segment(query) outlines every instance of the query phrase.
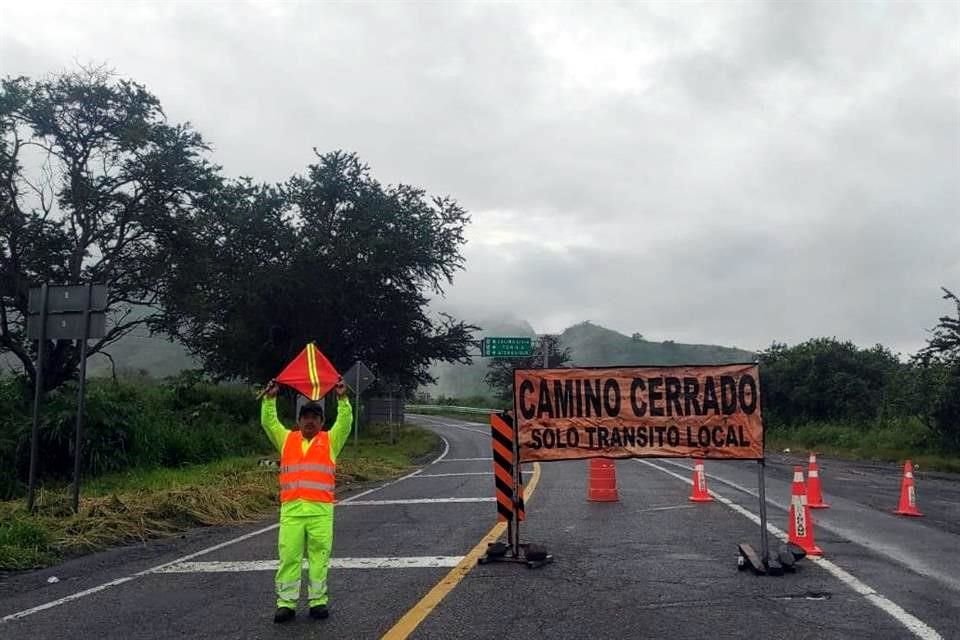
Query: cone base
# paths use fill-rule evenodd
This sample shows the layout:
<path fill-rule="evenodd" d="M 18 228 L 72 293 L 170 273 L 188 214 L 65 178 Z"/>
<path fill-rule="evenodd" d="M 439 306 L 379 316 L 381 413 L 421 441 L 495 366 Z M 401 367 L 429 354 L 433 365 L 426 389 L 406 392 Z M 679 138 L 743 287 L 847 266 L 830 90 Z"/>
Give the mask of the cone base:
<path fill-rule="evenodd" d="M 702 502 L 700 503 L 710 502 L 714 501 L 712 497 L 706 496 L 708 497 L 692 497 L 692 496 L 687 499 L 692 502 Z"/>
<path fill-rule="evenodd" d="M 808 504 L 808 507 L 815 509 L 825 509 L 830 507 L 830 504 L 821 502 L 822 503 L 812 504 Z"/>
<path fill-rule="evenodd" d="M 896 515 L 915 517 L 922 517 L 925 515 L 917 511 L 903 511 L 898 509 L 893 512 Z"/>
<path fill-rule="evenodd" d="M 822 556 L 823 552 L 821 548 L 815 544 L 811 545 L 803 541 L 791 538 L 788 543 L 795 546 L 804 551 L 807 556 Z"/>
<path fill-rule="evenodd" d="M 614 502 L 619 501 L 619 497 L 616 491 L 604 491 L 594 491 L 589 493 L 587 497 L 588 501 L 601 502 Z"/>

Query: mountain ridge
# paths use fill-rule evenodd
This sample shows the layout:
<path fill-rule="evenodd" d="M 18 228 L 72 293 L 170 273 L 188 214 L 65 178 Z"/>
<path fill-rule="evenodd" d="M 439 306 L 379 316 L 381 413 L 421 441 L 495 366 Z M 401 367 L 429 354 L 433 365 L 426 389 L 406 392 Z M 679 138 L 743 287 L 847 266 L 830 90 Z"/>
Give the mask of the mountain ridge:
<path fill-rule="evenodd" d="M 559 334 L 560 346 L 571 349 L 571 366 L 655 366 L 717 364 L 754 361 L 756 353 L 747 350 L 719 345 L 678 343 L 671 340 L 659 342 L 645 340 L 639 332 L 629 336 L 594 323 L 586 321 L 571 326 Z M 435 398 L 493 397 L 494 393 L 483 381 L 490 360 L 476 355 L 470 365 L 436 363 L 429 370 L 438 383 L 426 386 L 420 390 Z M 498 336 L 537 337 L 529 323 L 513 321 L 488 324 L 477 334 L 481 337 Z"/>
<path fill-rule="evenodd" d="M 670 340 L 659 342 L 645 340 L 638 332 L 629 336 L 588 321 L 572 325 L 559 334 L 560 345 L 571 350 L 571 366 L 653 366 L 711 364 L 754 361 L 756 354 L 746 350 L 718 345 L 677 343 Z M 108 348 L 119 376 L 150 376 L 156 378 L 174 375 L 184 370 L 199 367 L 200 363 L 191 358 L 183 346 L 162 336 L 151 336 L 145 328 L 141 327 Z M 438 382 L 418 390 L 435 398 L 493 397 L 494 393 L 483 381 L 490 360 L 474 352 L 472 364 L 467 365 L 436 362 L 430 368 L 430 373 Z M 526 320 L 514 318 L 488 318 L 475 324 L 481 327 L 475 337 L 502 336 L 537 337 L 535 330 Z M 87 362 L 90 376 L 110 376 L 112 367 L 109 360 L 101 355 L 95 355 Z M 16 364 L 9 355 L 3 360 L 4 369 L 13 369 Z"/>

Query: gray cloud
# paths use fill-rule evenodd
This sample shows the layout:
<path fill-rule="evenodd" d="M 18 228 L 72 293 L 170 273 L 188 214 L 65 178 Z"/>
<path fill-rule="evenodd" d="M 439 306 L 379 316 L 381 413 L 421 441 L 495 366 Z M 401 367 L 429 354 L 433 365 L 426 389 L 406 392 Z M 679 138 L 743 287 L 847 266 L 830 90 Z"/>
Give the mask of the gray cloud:
<path fill-rule="evenodd" d="M 694 4 L 267 4 L 157 3 L 90 12 L 90 4 L 8 4 L 0 28 L 0 73 L 39 75 L 83 61 L 107 61 L 121 73 L 145 83 L 161 98 L 171 119 L 192 121 L 214 145 L 226 172 L 277 181 L 305 168 L 313 147 L 355 149 L 384 182 L 405 181 L 456 197 L 473 212 L 467 267 L 437 306 L 485 317 L 501 309 L 527 319 L 540 331 L 556 331 L 584 319 L 657 338 L 764 348 L 769 342 L 832 335 L 913 352 L 945 308 L 938 286 L 960 287 L 960 6 L 949 3 L 752 3 Z"/>

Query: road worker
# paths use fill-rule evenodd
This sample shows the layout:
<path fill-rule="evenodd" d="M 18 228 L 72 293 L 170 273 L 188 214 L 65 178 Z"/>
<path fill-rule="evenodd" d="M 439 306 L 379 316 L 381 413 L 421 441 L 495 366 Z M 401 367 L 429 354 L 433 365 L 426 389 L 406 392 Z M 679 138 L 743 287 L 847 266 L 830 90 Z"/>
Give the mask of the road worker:
<path fill-rule="evenodd" d="M 325 427 L 323 402 L 309 402 L 300 407 L 296 427 L 288 432 L 279 419 L 277 413 L 278 384 L 272 381 L 266 390 L 261 404 L 261 423 L 268 436 L 281 455 L 279 480 L 280 486 L 279 566 L 276 575 L 277 608 L 274 623 L 293 621 L 301 591 L 302 562 L 305 550 L 308 563 L 308 593 L 309 615 L 315 620 L 329 617 L 327 579 L 328 566 L 333 540 L 335 473 L 336 460 L 349 435 L 352 423 L 352 408 L 342 379 L 335 387 L 338 398 L 336 419 L 331 429 Z"/>

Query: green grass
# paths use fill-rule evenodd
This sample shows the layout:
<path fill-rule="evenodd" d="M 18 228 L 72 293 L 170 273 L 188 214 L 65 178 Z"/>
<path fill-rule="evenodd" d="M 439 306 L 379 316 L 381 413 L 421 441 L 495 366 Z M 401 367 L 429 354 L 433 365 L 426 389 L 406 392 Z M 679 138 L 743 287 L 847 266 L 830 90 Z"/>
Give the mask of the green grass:
<path fill-rule="evenodd" d="M 819 445 L 808 440 L 794 438 L 778 434 L 767 436 L 766 445 L 768 450 L 781 451 L 787 447 L 795 451 L 814 451 L 825 456 L 848 460 L 873 461 L 901 463 L 909 459 L 916 465 L 920 465 L 924 470 L 960 473 L 960 457 L 935 454 L 919 453 L 904 449 L 895 449 L 875 447 L 859 447 L 849 448 L 830 445 Z"/>
<path fill-rule="evenodd" d="M 937 449 L 935 437 L 921 421 L 914 419 L 901 419 L 886 424 L 862 425 L 850 425 L 823 423 L 814 423 L 785 428 L 768 429 L 766 433 L 766 447 L 770 450 L 782 450 L 786 448 L 803 451 L 810 450 L 826 455 L 844 459 L 901 463 L 907 459 L 919 464 L 926 470 L 937 471 L 960 472 L 960 455 L 948 455 Z"/>
<path fill-rule="evenodd" d="M 359 442 L 356 446 L 352 436 L 342 451 L 337 462 L 339 483 L 341 475 L 344 481 L 355 482 L 383 479 L 400 475 L 422 462 L 425 457 L 438 449 L 440 441 L 438 436 L 421 428 L 410 425 L 395 426 L 392 438 L 390 428 L 384 425 L 373 425 L 362 431 Z"/>
<path fill-rule="evenodd" d="M 259 408 L 253 394 L 247 389 L 214 385 L 196 376 L 184 375 L 168 381 L 149 384 L 142 381 L 91 380 L 88 387 L 83 434 L 82 474 L 86 477 L 99 477 L 129 470 L 208 463 L 230 457 L 258 455 L 266 442 L 259 424 Z M 0 379 L 0 499 L 15 499 L 24 495 L 26 474 L 29 463 L 31 424 L 30 406 L 18 379 Z M 38 462 L 38 477 L 47 482 L 70 479 L 73 468 L 73 443 L 76 415 L 76 388 L 70 383 L 47 395 L 42 406 L 39 428 L 39 448 L 43 453 Z"/>
<path fill-rule="evenodd" d="M 960 455 L 948 455 L 936 450 L 935 437 L 921 421 L 916 419 L 900 419 L 884 425 L 846 425 L 823 423 L 812 423 L 788 428 L 766 428 L 766 448 L 772 451 L 782 451 L 785 447 L 798 451 L 813 450 L 824 455 L 843 459 L 893 462 L 901 463 L 908 458 L 926 470 L 960 473 Z M 466 421 L 485 424 L 489 421 L 486 415 L 464 413 L 444 409 L 440 410 L 418 410 L 418 413 L 453 418 Z"/>
<path fill-rule="evenodd" d="M 125 543 L 147 540 L 195 527 L 247 522 L 262 518 L 277 508 L 277 467 L 259 464 L 264 460 L 277 461 L 276 452 L 263 456 L 233 457 L 208 463 L 174 468 L 131 469 L 102 476 L 83 485 L 80 514 L 70 513 L 70 486 L 46 484 L 38 491 L 36 513 L 26 512 L 23 500 L 0 502 L 0 570 L 18 570 L 45 567 L 65 558 Z M 409 425 L 396 430 L 393 444 L 388 428 L 375 425 L 363 431 L 357 444 L 351 436 L 338 460 L 338 488 L 342 490 L 358 483 L 392 478 L 407 472 L 439 447 L 439 437 L 429 432 Z"/>
<path fill-rule="evenodd" d="M 249 469 L 257 463 L 259 457 L 231 457 L 225 459 L 205 464 L 188 465 L 180 468 L 166 468 L 132 469 L 107 475 L 87 481 L 82 487 L 82 494 L 87 497 L 98 497 L 133 491 L 149 492 L 218 483 L 221 479 Z M 270 453 L 266 450 L 262 458 L 270 458 Z"/>
<path fill-rule="evenodd" d="M 0 525 L 0 568 L 9 569 L 24 569 L 41 566 L 46 566 L 54 561 L 55 555 L 50 549 L 51 537 L 48 528 L 39 523 L 22 517 L 10 518 L 5 518 L 5 522 Z"/>

